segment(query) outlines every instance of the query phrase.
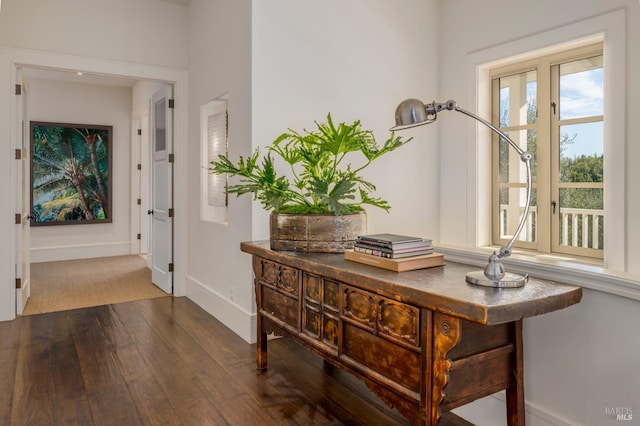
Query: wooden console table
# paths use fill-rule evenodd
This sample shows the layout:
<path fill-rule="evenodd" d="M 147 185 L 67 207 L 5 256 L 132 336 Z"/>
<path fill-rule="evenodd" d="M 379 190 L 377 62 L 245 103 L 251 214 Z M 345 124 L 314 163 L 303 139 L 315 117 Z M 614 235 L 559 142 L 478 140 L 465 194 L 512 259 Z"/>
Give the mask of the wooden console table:
<path fill-rule="evenodd" d="M 267 368 L 267 334 L 274 333 L 291 337 L 332 364 L 358 377 L 386 403 L 415 424 L 429 425 L 465 422 L 448 411 L 506 388 L 508 425 L 525 425 L 524 402 L 522 319 L 562 309 L 580 301 L 583 291 L 578 287 L 532 279 L 522 288 L 493 289 L 467 284 L 465 273 L 476 268 L 451 262 L 447 266 L 399 273 L 345 260 L 342 254 L 307 253 L 272 251 L 267 242 L 241 242 L 241 250 L 252 254 L 257 306 L 257 365 L 260 370 Z"/>

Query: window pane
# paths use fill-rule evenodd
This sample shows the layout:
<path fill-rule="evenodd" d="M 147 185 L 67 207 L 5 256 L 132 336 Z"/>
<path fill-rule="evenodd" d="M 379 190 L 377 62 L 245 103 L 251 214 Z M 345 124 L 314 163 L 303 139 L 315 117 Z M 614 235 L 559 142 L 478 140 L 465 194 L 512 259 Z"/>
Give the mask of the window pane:
<path fill-rule="evenodd" d="M 499 191 L 500 205 L 499 222 L 500 238 L 509 239 L 513 236 L 520 222 L 526 201 L 526 188 L 501 188 Z M 537 242 L 537 193 L 535 187 L 532 191 L 531 204 L 527 221 L 521 233 L 518 238 L 519 241 L 533 242 Z"/>
<path fill-rule="evenodd" d="M 594 57 L 566 63 L 560 65 L 560 119 L 563 120 L 569 119 L 603 115 L 603 56 Z"/>
<path fill-rule="evenodd" d="M 525 165 L 521 160 L 518 154 L 504 138 L 500 137 L 499 148 L 499 183 L 526 183 L 526 169 Z M 524 130 L 508 132 L 503 132 L 522 149 L 533 153 L 533 160 L 531 161 L 532 177 L 532 182 L 536 183 L 536 178 L 537 164 L 536 160 L 537 134 L 534 128 L 528 130 Z"/>
<path fill-rule="evenodd" d="M 560 204 L 559 217 L 560 223 L 559 244 L 565 246 L 580 247 L 596 249 L 603 249 L 604 243 L 604 228 L 603 189 L 589 188 L 564 188 L 560 190 Z"/>
<path fill-rule="evenodd" d="M 603 135 L 603 123 L 601 122 L 579 124 L 560 126 L 560 182 L 603 182 L 603 150 L 604 146 Z"/>
<path fill-rule="evenodd" d="M 227 135 L 227 118 L 226 101 L 225 108 L 219 107 L 220 111 L 207 117 L 207 125 L 208 163 L 215 160 L 218 160 L 220 155 L 228 156 Z M 208 205 L 218 207 L 224 207 L 228 204 L 226 187 L 227 185 L 227 175 L 210 174 L 208 176 Z"/>
<path fill-rule="evenodd" d="M 537 116 L 536 108 L 537 110 L 536 92 L 537 88 L 536 71 L 527 72 L 500 78 L 500 92 L 499 123 L 500 127 L 507 127 L 530 124 L 535 124 Z"/>
<path fill-rule="evenodd" d="M 154 152 L 160 152 L 166 150 L 166 99 L 163 99 L 155 104 L 155 141 Z"/>

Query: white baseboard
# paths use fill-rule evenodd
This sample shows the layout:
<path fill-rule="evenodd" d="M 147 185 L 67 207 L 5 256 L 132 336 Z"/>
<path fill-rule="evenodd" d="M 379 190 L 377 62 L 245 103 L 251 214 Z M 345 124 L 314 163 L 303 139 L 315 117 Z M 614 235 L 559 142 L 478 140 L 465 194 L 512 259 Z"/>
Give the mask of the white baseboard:
<path fill-rule="evenodd" d="M 257 327 L 256 314 L 248 311 L 203 284 L 192 277 L 186 277 L 186 296 L 191 300 L 217 319 L 247 342 L 252 343 L 256 343 L 256 329 Z"/>
<path fill-rule="evenodd" d="M 506 418 L 506 399 L 504 391 L 503 391 L 476 401 L 453 410 L 455 414 L 478 426 L 496 426 L 507 425 Z M 544 408 L 525 400 L 525 412 L 527 425 L 532 426 L 546 426 L 550 425 L 559 426 L 571 426 L 576 424 L 560 417 L 556 414 L 545 410 Z"/>
<path fill-rule="evenodd" d="M 118 256 L 131 254 L 131 246 L 129 241 L 124 242 L 117 242 L 111 243 L 93 244 L 66 246 L 57 246 L 33 248 L 30 249 L 30 257 L 31 263 L 36 263 L 54 261 L 103 257 Z"/>

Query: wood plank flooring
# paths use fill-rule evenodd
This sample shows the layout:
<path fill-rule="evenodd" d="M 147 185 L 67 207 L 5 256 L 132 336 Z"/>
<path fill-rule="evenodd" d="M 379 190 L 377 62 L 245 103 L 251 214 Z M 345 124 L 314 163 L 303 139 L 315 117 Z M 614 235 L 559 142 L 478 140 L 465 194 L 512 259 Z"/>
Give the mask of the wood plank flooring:
<path fill-rule="evenodd" d="M 0 322 L 0 425 L 200 425 L 387 425 L 406 424 L 405 420 L 387 407 L 358 380 L 339 370 L 326 367 L 321 359 L 288 339 L 271 340 L 269 344 L 269 369 L 263 373 L 255 369 L 255 345 L 249 345 L 188 299 L 166 297 L 112 305 L 21 317 L 13 321 Z"/>

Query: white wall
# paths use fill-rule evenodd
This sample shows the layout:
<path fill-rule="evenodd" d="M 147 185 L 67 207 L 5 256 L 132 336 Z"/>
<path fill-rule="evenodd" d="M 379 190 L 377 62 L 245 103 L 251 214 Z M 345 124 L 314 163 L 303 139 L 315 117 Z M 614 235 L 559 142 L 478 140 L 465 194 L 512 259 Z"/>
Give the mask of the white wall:
<path fill-rule="evenodd" d="M 190 5 L 189 74 L 190 87 L 189 100 L 189 165 L 188 170 L 189 234 L 187 296 L 200 305 L 246 340 L 255 339 L 255 313 L 250 257 L 239 250 L 240 241 L 252 240 L 251 213 L 251 198 L 230 199 L 227 224 L 200 221 L 199 189 L 200 181 L 200 106 L 221 95 L 228 94 L 229 121 L 229 155 L 234 158 L 249 153 L 252 147 L 251 128 L 251 0 L 193 0 Z"/>
<path fill-rule="evenodd" d="M 0 46 L 130 62 L 178 68 L 187 68 L 187 56 L 188 12 L 185 6 L 153 0 L 56 0 L 52 1 L 30 0 L 3 0 L 0 16 Z"/>
<path fill-rule="evenodd" d="M 388 129 L 394 125 L 395 107 L 408 97 L 429 98 L 437 95 L 438 70 L 434 60 L 438 45 L 431 42 L 437 35 L 437 1 L 405 0 L 400 7 L 397 2 L 360 0 L 345 1 L 302 2 L 291 0 L 277 0 L 266 2 L 255 1 L 253 9 L 253 100 L 253 146 L 269 145 L 277 136 L 291 128 L 300 131 L 304 128 L 313 128 L 315 120 L 324 121 L 330 111 L 335 122 L 350 122 L 359 119 L 365 129 L 371 129 L 380 144 L 390 136 Z M 378 160 L 362 174 L 377 186 L 376 196 L 386 199 L 392 207 L 389 215 L 380 209 L 368 208 L 368 231 L 410 233 L 438 240 L 439 154 L 434 127 L 426 127 L 418 131 L 403 131 L 402 137 L 416 136 L 412 142 Z M 268 238 L 267 216 L 256 213 L 254 217 L 254 237 Z"/>
<path fill-rule="evenodd" d="M 48 261 L 130 254 L 131 168 L 131 89 L 126 87 L 116 87 L 76 84 L 51 80 L 33 79 L 28 82 L 29 120 L 62 123 L 113 126 L 111 183 L 112 187 L 112 223 L 50 226 L 31 226 L 31 259 L 33 263 Z"/>
<path fill-rule="evenodd" d="M 606 425 L 619 423 L 605 411 L 609 408 L 632 408 L 634 425 L 640 423 L 640 347 L 636 329 L 640 319 L 640 303 L 636 300 L 585 288 L 582 303 L 568 309 L 525 320 L 525 375 L 527 414 L 527 425 Z M 470 64 L 484 49 L 499 54 L 501 46 L 512 46 L 530 38 L 551 39 L 547 34 L 554 34 L 560 42 L 572 26 L 622 8 L 625 18 L 619 28 L 625 30 L 626 49 L 621 45 L 608 45 L 609 51 L 624 55 L 624 69 L 607 71 L 622 76 L 615 84 L 625 84 L 626 101 L 620 114 L 627 117 L 622 150 L 628 159 L 640 158 L 640 123 L 632 118 L 640 114 L 640 100 L 631 94 L 638 93 L 640 89 L 636 76 L 640 70 L 640 51 L 636 48 L 640 35 L 640 6 L 636 0 L 604 0 L 585 2 L 581 0 L 520 2 L 505 0 L 448 0 L 441 3 L 441 27 L 447 36 L 440 39 L 440 93 L 443 98 L 454 98 L 463 108 L 466 100 L 475 100 L 477 88 Z M 461 125 L 458 117 L 443 117 L 440 123 L 442 186 L 440 202 L 440 243 L 473 249 L 478 241 L 477 216 L 474 194 L 478 195 L 476 165 L 483 161 L 473 157 L 475 141 L 470 135 L 469 126 Z M 625 168 L 624 160 L 609 169 L 611 178 L 621 179 L 627 186 L 626 195 L 622 194 L 626 217 L 622 251 L 626 251 L 626 259 L 612 261 L 611 265 L 624 265 L 614 273 L 628 277 L 629 294 L 638 294 L 640 265 L 636 260 L 640 254 L 640 230 L 634 218 L 640 217 L 640 193 L 634 188 L 640 179 L 640 170 L 627 159 L 626 176 L 618 176 Z M 467 419 L 479 425 L 506 425 L 503 400 L 488 397 L 458 411 Z M 462 160 L 468 167 L 460 167 L 461 152 L 466 154 Z M 606 275 L 602 275 L 602 284 L 606 287 L 608 280 Z M 478 106 L 470 103 L 466 108 L 474 111 Z M 611 31 L 605 35 L 605 43 L 610 42 Z"/>

